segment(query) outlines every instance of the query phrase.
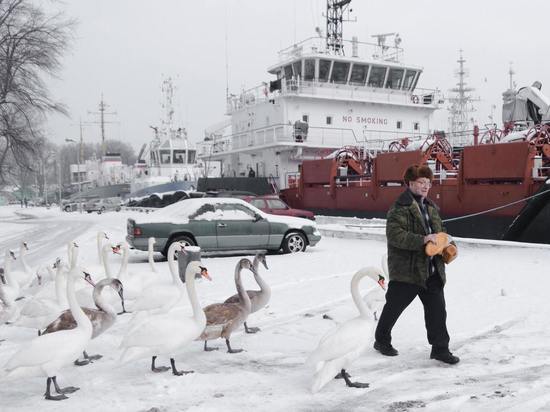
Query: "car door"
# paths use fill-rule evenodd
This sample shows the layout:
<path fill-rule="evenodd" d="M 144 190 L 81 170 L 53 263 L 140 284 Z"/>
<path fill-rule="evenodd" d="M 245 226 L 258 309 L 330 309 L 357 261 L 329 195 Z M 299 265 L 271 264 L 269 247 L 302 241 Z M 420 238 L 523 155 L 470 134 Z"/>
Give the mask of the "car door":
<path fill-rule="evenodd" d="M 231 203 L 221 203 L 217 205 L 218 216 L 215 221 L 216 225 L 218 248 L 226 250 L 251 249 L 261 249 L 266 247 L 269 239 L 269 222 L 262 218 L 258 219 L 259 215 L 252 209 L 243 204 Z"/>
<path fill-rule="evenodd" d="M 181 216 L 182 222 L 178 227 L 178 232 L 184 232 L 192 234 L 200 247 L 205 251 L 218 249 L 216 227 L 216 223 L 215 218 L 216 214 L 214 205 L 210 204 L 203 204 L 196 210 L 191 212 L 187 211 L 182 212 Z"/>

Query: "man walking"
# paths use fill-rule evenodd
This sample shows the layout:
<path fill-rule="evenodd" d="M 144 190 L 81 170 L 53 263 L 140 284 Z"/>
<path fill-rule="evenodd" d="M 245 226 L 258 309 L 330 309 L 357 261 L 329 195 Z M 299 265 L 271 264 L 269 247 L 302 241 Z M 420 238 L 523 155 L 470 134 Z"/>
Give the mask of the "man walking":
<path fill-rule="evenodd" d="M 449 351 L 449 337 L 446 325 L 446 307 L 444 295 L 445 275 L 445 265 L 440 255 L 429 257 L 425 252 L 425 246 L 429 241 L 436 242 L 435 233 L 445 231 L 436 206 L 427 196 L 432 184 L 433 174 L 428 166 L 412 165 L 405 171 L 404 180 L 407 188 L 394 203 L 387 215 L 386 230 L 388 245 L 388 256 L 389 282 L 385 305 L 376 329 L 374 349 L 387 356 L 396 356 L 399 352 L 391 345 L 391 330 L 406 307 L 418 296 L 423 304 L 428 341 L 432 346 L 430 358 L 449 364 L 456 364 L 460 359 Z"/>

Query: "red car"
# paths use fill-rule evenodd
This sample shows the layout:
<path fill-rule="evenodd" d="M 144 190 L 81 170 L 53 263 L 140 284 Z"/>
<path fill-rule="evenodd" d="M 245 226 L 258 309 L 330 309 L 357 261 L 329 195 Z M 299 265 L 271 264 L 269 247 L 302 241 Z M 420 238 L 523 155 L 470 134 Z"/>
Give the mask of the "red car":
<path fill-rule="evenodd" d="M 315 220 L 314 214 L 310 211 L 298 209 L 293 209 L 284 202 L 276 195 L 265 195 L 263 196 L 242 196 L 241 198 L 266 213 L 277 215 L 284 215 L 305 218 L 312 220 Z"/>

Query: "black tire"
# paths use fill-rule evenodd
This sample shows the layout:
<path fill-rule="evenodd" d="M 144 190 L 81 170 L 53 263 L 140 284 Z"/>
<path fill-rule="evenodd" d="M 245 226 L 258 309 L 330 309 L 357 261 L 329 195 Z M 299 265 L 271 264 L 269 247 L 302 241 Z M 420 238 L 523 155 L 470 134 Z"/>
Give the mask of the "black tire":
<path fill-rule="evenodd" d="M 64 210 L 65 212 L 69 212 L 71 211 L 71 207 L 67 205 L 68 206 L 65 206 Z"/>
<path fill-rule="evenodd" d="M 168 250 L 171 245 L 175 242 L 180 242 L 184 244 L 186 246 L 196 246 L 196 243 L 188 236 L 182 235 L 172 238 L 169 242 L 165 247 L 165 248 L 162 253 L 164 257 L 167 257 Z M 177 257 L 176 255 L 176 259 L 177 261 Z"/>
<path fill-rule="evenodd" d="M 119 205 L 118 207 L 116 207 L 115 211 L 118 212 L 120 212 L 121 208 Z"/>
<path fill-rule="evenodd" d="M 304 252 L 307 246 L 307 242 L 305 237 L 302 233 L 296 232 L 289 232 L 285 237 L 282 243 L 282 248 L 284 253 L 293 253 Z"/>

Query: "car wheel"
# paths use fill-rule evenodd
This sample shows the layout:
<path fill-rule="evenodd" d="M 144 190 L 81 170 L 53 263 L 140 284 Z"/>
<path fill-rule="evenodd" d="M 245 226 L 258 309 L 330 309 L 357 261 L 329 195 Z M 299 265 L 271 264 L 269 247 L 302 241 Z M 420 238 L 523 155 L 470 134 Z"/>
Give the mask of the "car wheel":
<path fill-rule="evenodd" d="M 70 206 L 66 206 L 64 209 L 65 212 L 70 212 L 71 211 L 71 207 Z"/>
<path fill-rule="evenodd" d="M 116 207 L 115 211 L 118 212 L 122 209 L 121 208 L 119 205 L 118 207 Z"/>
<path fill-rule="evenodd" d="M 284 239 L 282 244 L 282 248 L 284 253 L 293 253 L 302 252 L 306 250 L 307 245 L 305 237 L 301 233 L 297 232 L 289 232 Z"/>
<path fill-rule="evenodd" d="M 179 242 L 184 244 L 184 246 L 196 246 L 196 244 L 190 237 L 182 235 L 183 236 L 178 236 L 173 238 L 166 246 L 163 252 L 162 253 L 166 258 L 167 256 L 168 250 L 171 245 L 175 242 Z M 177 252 L 175 258 L 177 261 Z"/>

